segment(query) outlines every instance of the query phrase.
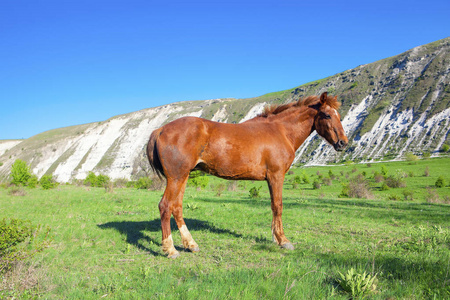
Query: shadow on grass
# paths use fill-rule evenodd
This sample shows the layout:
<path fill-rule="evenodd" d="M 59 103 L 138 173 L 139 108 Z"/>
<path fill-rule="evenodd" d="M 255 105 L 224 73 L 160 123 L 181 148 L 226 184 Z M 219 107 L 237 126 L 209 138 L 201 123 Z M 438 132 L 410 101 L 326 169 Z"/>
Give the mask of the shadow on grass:
<path fill-rule="evenodd" d="M 146 244 L 153 244 L 161 246 L 161 241 L 148 236 L 145 232 L 161 232 L 161 226 L 160 219 L 155 219 L 151 221 L 132 221 L 110 222 L 98 225 L 99 228 L 104 229 L 114 229 L 122 234 L 126 235 L 126 242 L 142 250 L 150 253 L 155 256 L 163 256 L 162 252 L 157 252 L 149 248 Z M 244 236 L 244 235 L 225 229 L 220 228 L 206 221 L 184 218 L 185 222 L 190 231 L 208 231 L 217 234 L 226 234 L 238 238 L 251 239 L 260 242 L 266 242 L 266 240 L 259 237 Z M 171 231 L 178 231 L 175 221 L 171 218 Z M 178 247 L 175 247 L 179 250 L 185 250 Z"/>
<path fill-rule="evenodd" d="M 298 209 L 314 207 L 324 209 L 338 209 L 352 213 L 359 214 L 363 208 L 365 212 L 371 218 L 391 220 L 392 218 L 401 219 L 415 223 L 419 221 L 435 222 L 436 223 L 447 222 L 450 218 L 450 206 L 442 204 L 419 203 L 405 202 L 384 201 L 361 199 L 309 199 L 305 202 L 298 202 L 299 199 L 291 196 L 285 196 L 283 205 L 285 209 Z M 270 207 L 271 203 L 269 198 L 251 199 L 233 198 L 227 199 L 223 198 L 219 199 L 212 199 L 204 197 L 199 197 L 195 200 L 207 203 L 230 204 L 244 205 L 250 207 Z"/>

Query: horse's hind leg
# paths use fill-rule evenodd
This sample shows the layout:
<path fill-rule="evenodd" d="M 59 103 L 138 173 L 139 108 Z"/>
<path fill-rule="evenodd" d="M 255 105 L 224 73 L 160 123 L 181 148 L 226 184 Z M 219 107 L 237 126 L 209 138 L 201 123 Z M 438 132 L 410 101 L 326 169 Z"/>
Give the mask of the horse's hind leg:
<path fill-rule="evenodd" d="M 168 178 L 166 188 L 163 196 L 159 204 L 160 215 L 161 219 L 162 239 L 162 249 L 164 253 L 168 255 L 169 258 L 175 258 L 179 256 L 179 252 L 175 249 L 171 233 L 170 223 L 170 219 L 173 212 L 176 208 L 176 204 L 181 193 L 181 199 L 184 191 L 183 181 L 176 181 Z"/>
<path fill-rule="evenodd" d="M 177 198 L 175 204 L 174 202 L 173 214 L 181 235 L 182 241 L 184 248 L 193 252 L 198 252 L 199 250 L 198 244 L 194 240 L 191 235 L 186 225 L 182 215 L 183 210 L 182 205 L 183 197 L 187 180 L 187 177 L 182 186 L 182 188 Z"/>
<path fill-rule="evenodd" d="M 198 246 L 193 239 L 186 226 L 182 216 L 182 201 L 188 177 L 184 178 L 186 179 L 178 180 L 168 179 L 166 189 L 162 198 L 159 204 L 160 216 L 161 216 L 162 238 L 162 249 L 164 253 L 168 255 L 169 258 L 175 258 L 179 256 L 179 252 L 174 247 L 170 226 L 170 220 L 171 214 L 173 214 L 180 232 L 182 238 L 183 246 L 193 252 L 199 251 Z"/>

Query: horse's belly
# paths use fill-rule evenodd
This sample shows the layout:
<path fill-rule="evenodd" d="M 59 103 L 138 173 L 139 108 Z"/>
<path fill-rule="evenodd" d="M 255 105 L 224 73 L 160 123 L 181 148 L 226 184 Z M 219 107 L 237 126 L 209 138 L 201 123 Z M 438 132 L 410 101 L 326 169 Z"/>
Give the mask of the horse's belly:
<path fill-rule="evenodd" d="M 233 160 L 228 158 L 222 158 L 208 161 L 201 161 L 197 164 L 196 168 L 215 176 L 226 179 L 235 180 L 264 180 L 266 177 L 266 170 L 258 163 L 254 161 L 249 161 L 245 163 L 240 159 Z"/>

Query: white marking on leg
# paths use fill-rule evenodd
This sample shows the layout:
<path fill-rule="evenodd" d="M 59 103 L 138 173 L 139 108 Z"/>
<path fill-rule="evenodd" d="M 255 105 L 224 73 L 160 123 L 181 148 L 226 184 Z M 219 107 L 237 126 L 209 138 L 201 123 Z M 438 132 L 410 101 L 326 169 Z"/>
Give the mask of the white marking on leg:
<path fill-rule="evenodd" d="M 198 246 L 197 244 L 192 237 L 186 225 L 182 225 L 179 229 L 182 238 L 183 246 L 187 249 L 189 249 L 194 252 L 198 251 Z"/>
<path fill-rule="evenodd" d="M 167 238 L 162 241 L 162 251 L 170 257 L 175 257 L 179 255 L 178 251 L 175 248 L 173 242 L 172 235 L 170 234 Z"/>

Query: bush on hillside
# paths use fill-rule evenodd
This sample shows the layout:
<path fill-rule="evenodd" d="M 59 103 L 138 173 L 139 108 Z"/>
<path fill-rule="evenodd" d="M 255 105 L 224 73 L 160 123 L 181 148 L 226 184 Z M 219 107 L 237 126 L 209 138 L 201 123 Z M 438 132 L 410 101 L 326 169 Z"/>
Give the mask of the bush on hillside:
<path fill-rule="evenodd" d="M 87 176 L 84 181 L 84 185 L 90 186 L 92 187 L 96 186 L 97 181 L 97 177 L 93 172 L 89 172 Z"/>
<path fill-rule="evenodd" d="M 405 155 L 405 159 L 408 161 L 417 161 L 419 159 L 418 156 L 417 156 L 411 152 L 407 152 Z"/>
<path fill-rule="evenodd" d="M 101 174 L 100 173 L 97 177 L 96 186 L 99 187 L 106 187 L 107 185 L 110 181 L 110 180 L 109 176 Z"/>
<path fill-rule="evenodd" d="M 45 190 L 51 189 L 56 187 L 59 184 L 53 179 L 52 175 L 46 175 L 42 176 L 39 182 L 42 188 Z"/>
<path fill-rule="evenodd" d="M 29 180 L 32 176 L 32 172 L 31 174 L 30 168 L 25 161 L 18 159 L 13 163 L 13 164 L 11 168 L 11 175 L 12 179 L 11 183 L 17 186 L 27 186 Z"/>
<path fill-rule="evenodd" d="M 100 174 L 98 176 L 93 173 L 94 172 L 89 172 L 87 177 L 86 177 L 84 181 L 84 185 L 90 186 L 93 187 L 106 187 L 106 186 L 110 181 L 110 180 L 109 176 Z"/>
<path fill-rule="evenodd" d="M 33 174 L 32 174 L 30 178 L 28 179 L 27 186 L 30 188 L 36 188 L 36 186 L 37 186 L 39 182 L 37 176 Z"/>
<path fill-rule="evenodd" d="M 146 177 L 140 177 L 136 183 L 135 186 L 137 189 L 150 189 L 152 186 L 153 181 L 150 178 Z"/>

